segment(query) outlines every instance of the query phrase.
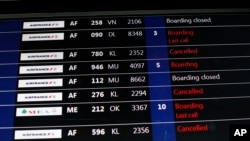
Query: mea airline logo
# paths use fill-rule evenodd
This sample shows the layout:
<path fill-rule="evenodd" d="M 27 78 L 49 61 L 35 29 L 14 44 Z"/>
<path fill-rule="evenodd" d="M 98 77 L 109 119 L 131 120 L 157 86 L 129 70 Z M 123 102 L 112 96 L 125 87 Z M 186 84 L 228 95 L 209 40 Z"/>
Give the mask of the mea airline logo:
<path fill-rule="evenodd" d="M 37 34 L 23 34 L 22 37 L 22 41 L 41 41 L 56 40 L 64 40 L 64 33 L 41 33 Z"/>
<path fill-rule="evenodd" d="M 19 80 L 18 83 L 18 88 L 24 88 L 39 87 L 57 87 L 61 86 L 59 87 L 63 86 L 63 79 L 61 78 L 57 78 L 55 79 L 31 79 Z"/>
<path fill-rule="evenodd" d="M 17 102 L 31 102 L 46 101 L 62 101 L 62 92 L 50 92 L 46 93 L 18 93 L 17 98 Z"/>
<path fill-rule="evenodd" d="M 53 28 L 64 28 L 65 24 L 65 22 L 63 21 L 38 21 L 34 22 L 24 22 L 23 25 L 23 29 L 38 29 Z"/>
<path fill-rule="evenodd" d="M 14 137 L 15 140 L 33 139 L 58 139 L 62 138 L 62 129 L 50 129 L 46 130 L 15 130 Z"/>
<path fill-rule="evenodd" d="M 19 74 L 35 74 L 50 73 L 62 73 L 63 71 L 63 65 L 48 65 L 46 66 L 20 66 L 19 70 Z"/>
<path fill-rule="evenodd" d="M 35 116 L 55 116 L 62 115 L 62 107 L 31 107 L 27 108 L 23 107 L 25 108 L 17 108 L 16 111 L 16 117 L 22 117 L 26 116 L 24 117 Z"/>
<path fill-rule="evenodd" d="M 39 53 L 21 53 L 21 55 L 20 60 L 23 61 L 29 61 L 44 60 L 62 60 L 64 58 L 63 54 L 64 56 L 63 52 L 43 52 Z"/>

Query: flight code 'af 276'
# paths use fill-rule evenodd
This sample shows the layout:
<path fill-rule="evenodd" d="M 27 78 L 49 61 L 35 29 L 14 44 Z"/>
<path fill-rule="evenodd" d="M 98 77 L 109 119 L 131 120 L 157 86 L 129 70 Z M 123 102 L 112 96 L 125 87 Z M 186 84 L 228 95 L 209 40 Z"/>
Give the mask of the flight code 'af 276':
<path fill-rule="evenodd" d="M 120 96 L 119 92 L 116 91 L 118 90 L 109 90 L 111 91 L 106 92 L 108 91 L 104 92 L 106 91 L 92 91 L 91 94 L 91 98 L 103 98 L 106 96 L 104 95 L 109 95 L 111 97 L 118 97 Z M 130 96 L 133 97 L 146 97 L 148 92 L 146 91 L 148 90 L 142 89 L 137 89 L 135 90 L 131 90 L 130 92 Z"/>
<path fill-rule="evenodd" d="M 90 101 L 94 103 L 98 102 L 113 101 L 127 101 L 132 99 L 133 100 L 147 100 L 149 95 L 148 94 L 148 88 L 127 88 L 123 89 L 121 88 L 117 89 L 113 88 L 114 89 L 109 89 L 83 90 L 72 90 L 64 91 L 63 94 L 64 100 L 62 100 L 69 103 L 72 102 L 88 102 Z M 83 94 L 84 92 L 84 96 Z"/>

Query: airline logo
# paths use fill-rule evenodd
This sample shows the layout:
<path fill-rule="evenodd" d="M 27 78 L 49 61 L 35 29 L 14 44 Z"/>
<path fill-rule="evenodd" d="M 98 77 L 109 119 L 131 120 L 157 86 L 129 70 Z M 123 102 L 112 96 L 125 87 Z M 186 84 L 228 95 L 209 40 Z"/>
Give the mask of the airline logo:
<path fill-rule="evenodd" d="M 16 111 L 16 117 L 23 117 L 38 116 L 57 116 L 62 115 L 62 107 L 30 107 L 28 108 L 17 108 Z"/>
<path fill-rule="evenodd" d="M 41 33 L 37 34 L 23 34 L 22 37 L 22 41 L 41 41 L 56 40 L 64 40 L 64 33 Z"/>
<path fill-rule="evenodd" d="M 19 140 L 32 139 L 61 139 L 62 137 L 62 129 L 51 129 L 49 130 L 15 130 L 14 137 L 15 140 Z"/>
<path fill-rule="evenodd" d="M 53 28 L 64 28 L 65 24 L 65 22 L 63 21 L 39 21 L 35 22 L 24 22 L 23 25 L 23 29 L 38 29 Z"/>
<path fill-rule="evenodd" d="M 20 66 L 19 70 L 19 74 L 36 74 L 51 73 L 62 73 L 63 71 L 63 65 L 48 65 L 46 66 Z"/>
<path fill-rule="evenodd" d="M 62 60 L 64 58 L 63 53 L 64 52 L 43 52 L 41 53 L 21 53 L 21 55 L 20 60 L 23 61 L 30 61 L 45 60 Z"/>
<path fill-rule="evenodd" d="M 31 102 L 46 101 L 62 101 L 62 92 L 50 92 L 46 93 L 18 93 L 17 98 L 17 102 Z"/>
<path fill-rule="evenodd" d="M 54 87 L 63 86 L 63 79 L 61 78 L 57 79 L 31 79 L 19 80 L 18 83 L 18 87 L 21 88 L 26 88 L 41 87 Z"/>

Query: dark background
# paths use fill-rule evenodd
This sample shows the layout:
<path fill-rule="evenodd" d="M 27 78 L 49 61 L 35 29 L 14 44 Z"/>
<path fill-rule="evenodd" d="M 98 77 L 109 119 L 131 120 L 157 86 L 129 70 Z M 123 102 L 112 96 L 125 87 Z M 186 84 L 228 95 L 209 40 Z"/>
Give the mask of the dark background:
<path fill-rule="evenodd" d="M 28 13 L 33 13 L 56 12 L 77 12 L 100 11 L 113 11 L 136 10 L 164 10 L 187 9 L 216 9 L 220 8 L 224 9 L 235 8 L 247 8 L 248 4 L 244 4 L 244 2 L 236 1 L 226 1 L 226 4 L 222 2 L 218 4 L 218 1 L 199 1 L 165 0 L 126 0 L 68 0 L 12 0 L 0 0 L 0 14 Z"/>

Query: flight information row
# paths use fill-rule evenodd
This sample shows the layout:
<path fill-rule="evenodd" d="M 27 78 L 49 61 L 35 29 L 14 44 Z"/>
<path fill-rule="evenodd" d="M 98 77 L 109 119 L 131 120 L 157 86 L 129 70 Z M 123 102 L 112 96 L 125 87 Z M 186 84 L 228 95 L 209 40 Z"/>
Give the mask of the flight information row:
<path fill-rule="evenodd" d="M 219 27 L 207 27 L 185 28 L 170 28 L 164 29 L 160 28 L 144 29 L 119 29 L 107 30 L 67 31 L 57 31 L 43 32 L 21 33 L 2 33 L 1 37 L 2 36 L 8 36 L 11 38 L 17 38 L 18 42 L 21 38 L 22 43 L 20 49 L 23 50 L 49 49 L 78 48 L 87 48 L 92 47 L 96 48 L 105 47 L 103 48 L 112 47 L 120 47 L 143 46 L 154 46 L 175 45 L 206 45 L 210 44 L 214 45 L 237 44 L 249 44 L 249 36 L 247 36 L 250 30 L 249 26 L 232 27 L 228 26 L 223 28 Z M 15 48 L 10 48 L 7 46 L 2 48 L 2 50 L 18 50 Z"/>
<path fill-rule="evenodd" d="M 182 73 L 190 71 L 196 72 L 205 71 L 218 71 L 249 70 L 250 68 L 249 62 L 250 58 L 245 58 L 219 58 L 213 59 L 215 58 L 205 59 L 194 59 L 166 60 L 162 59 L 158 60 L 126 61 L 121 61 L 117 60 L 111 61 L 102 61 L 86 62 L 78 63 L 81 61 L 75 62 L 73 61 L 69 63 L 65 62 L 57 63 L 39 63 L 39 65 L 36 63 L 31 63 L 19 65 L 19 71 L 18 73 L 20 78 L 27 76 L 32 76 L 55 75 L 75 75 L 82 74 L 80 75 L 99 74 L 109 74 L 132 73 L 139 73 L 137 72 L 146 73 L 152 73 L 156 72 L 169 73 L 182 72 Z M 3 71 L 0 76 L 15 76 L 16 72 L 11 73 L 11 71 L 7 72 Z M 16 65 L 1 65 L 0 68 L 6 69 L 7 68 L 16 68 Z M 152 72 L 148 71 L 148 67 L 155 69 Z M 240 60 L 240 64 L 238 63 Z"/>
<path fill-rule="evenodd" d="M 87 102 L 91 102 L 124 101 L 136 101 L 140 100 L 144 101 L 151 100 L 167 100 L 167 101 L 171 99 L 176 100 L 184 100 L 182 99 L 190 100 L 201 99 L 232 98 L 248 97 L 249 85 L 250 83 L 236 83 L 234 84 L 214 85 L 192 86 L 171 86 L 173 87 L 160 86 L 150 87 L 146 86 L 138 88 L 137 87 L 115 88 L 87 88 L 51 89 L 35 90 L 37 89 L 29 90 L 18 90 L 18 93 L 9 91 L 4 92 L 0 91 L 0 96 L 4 98 L 0 99 L 1 104 L 11 104 L 6 100 L 1 100 L 1 99 L 6 98 L 14 94 L 16 103 L 20 104 L 53 103 L 70 103 Z M 153 94 L 150 94 L 150 90 L 154 92 Z M 170 89 L 170 91 L 167 90 Z"/>
<path fill-rule="evenodd" d="M 249 45 L 231 45 L 211 46 L 201 46 L 179 47 L 167 47 L 163 46 L 147 47 L 137 47 L 115 48 L 108 48 L 92 49 L 88 48 L 76 49 L 64 49 L 48 50 L 26 51 L 4 51 L 0 52 L 0 61 L 1 65 L 13 63 L 20 61 L 20 65 L 24 64 L 33 63 L 37 64 L 38 62 L 42 64 L 54 62 L 59 63 L 76 62 L 107 62 L 112 61 L 116 62 L 120 60 L 130 61 L 137 60 L 164 60 L 171 61 L 180 60 L 178 61 L 184 60 L 183 62 L 190 60 L 196 60 L 200 61 L 205 60 L 210 60 L 217 59 L 218 61 L 223 60 L 221 61 L 231 58 L 228 62 L 239 59 L 241 63 L 243 60 L 247 60 L 250 56 L 250 52 L 248 51 Z M 13 59 L 6 59 L 6 57 L 10 57 Z M 212 62 L 216 63 L 216 61 L 212 61 Z M 209 63 L 211 61 L 206 61 Z M 232 67 L 236 64 L 233 64 Z M 220 64 L 223 65 L 223 63 Z"/>
<path fill-rule="evenodd" d="M 182 100 L 172 101 L 168 100 L 150 101 L 146 102 L 142 101 L 118 102 L 86 102 L 82 104 L 77 103 L 41 104 L 29 104 L 21 106 L 16 106 L 15 118 L 16 126 L 46 126 L 51 125 L 55 126 L 60 125 L 75 125 L 106 124 L 133 123 L 142 123 L 158 121 L 159 122 L 171 122 L 174 118 L 174 121 L 196 121 L 201 120 L 205 121 L 214 120 L 233 120 L 231 119 L 240 120 L 250 118 L 250 114 L 242 110 L 236 110 L 239 109 L 243 109 L 249 106 L 249 98 L 241 97 L 243 98 L 222 98 L 218 99 L 196 100 Z M 229 104 L 237 101 L 238 105 Z M 170 113 L 171 109 L 173 109 L 174 113 Z M 169 113 L 168 117 L 163 114 Z M 161 114 L 164 118 L 160 117 Z M 0 107 L 1 109 L 6 107 Z M 151 115 L 156 114 L 158 115 Z"/>
<path fill-rule="evenodd" d="M 24 21 L 22 30 L 28 31 L 26 30 L 48 29 L 84 29 L 107 28 L 122 28 L 147 27 L 157 27 L 162 26 L 162 24 L 152 24 L 151 20 L 157 19 L 157 20 L 163 22 L 163 27 L 179 26 L 195 26 L 228 25 L 224 23 L 230 23 L 230 25 L 245 25 L 250 24 L 248 20 L 249 15 L 244 15 L 238 16 L 230 14 L 226 15 L 225 14 L 221 15 L 200 15 L 192 16 L 188 15 L 174 16 L 166 16 L 162 15 L 162 17 L 156 17 L 132 16 L 128 17 L 126 16 L 122 17 L 122 16 L 116 17 L 118 16 L 108 17 L 91 17 L 57 18 L 52 19 L 48 18 L 46 20 L 42 19 L 30 20 L 28 19 Z"/>
<path fill-rule="evenodd" d="M 18 79 L 18 81 L 16 77 L 1 77 L 0 81 L 2 85 L 0 86 L 1 90 L 16 90 L 8 85 L 11 83 L 17 85 L 18 89 L 25 89 L 30 88 L 34 89 L 39 88 L 37 89 L 60 88 L 84 88 L 107 87 L 119 87 L 148 86 L 148 82 L 155 80 L 161 80 L 159 81 L 155 81 L 149 86 L 165 86 L 169 87 L 171 81 L 172 86 L 179 85 L 194 85 L 200 86 L 198 85 L 213 84 L 220 84 L 243 83 L 249 83 L 249 70 L 221 70 L 223 71 L 199 72 L 195 72 L 173 73 L 165 72 L 145 74 L 143 73 L 121 74 L 113 74 L 105 75 L 101 74 L 95 75 L 77 75 L 67 76 L 63 75 L 63 76 L 58 75 L 54 76 L 48 76 L 44 77 L 40 76 L 32 76 Z"/>

